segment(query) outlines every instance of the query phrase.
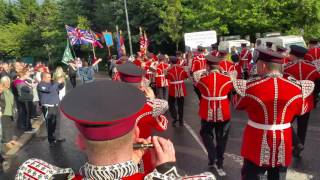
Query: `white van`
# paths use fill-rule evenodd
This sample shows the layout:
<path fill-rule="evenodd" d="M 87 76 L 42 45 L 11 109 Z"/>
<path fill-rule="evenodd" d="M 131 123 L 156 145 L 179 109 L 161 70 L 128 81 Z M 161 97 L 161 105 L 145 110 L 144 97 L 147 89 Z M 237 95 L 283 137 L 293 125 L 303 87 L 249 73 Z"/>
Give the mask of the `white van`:
<path fill-rule="evenodd" d="M 259 38 L 261 41 L 261 47 L 267 48 L 266 47 L 266 42 L 272 42 L 273 44 L 272 49 L 275 50 L 276 50 L 276 46 L 279 46 L 277 45 L 287 48 L 289 48 L 290 45 L 298 45 L 304 47 L 306 47 L 306 44 L 302 36 L 298 36 L 291 35 L 287 36 L 279 36 L 273 37 Z"/>
<path fill-rule="evenodd" d="M 240 39 L 238 40 L 234 40 L 220 41 L 218 48 L 220 50 L 224 50 L 228 51 L 229 54 L 231 52 L 231 47 L 236 47 L 237 51 L 240 52 L 241 52 L 241 44 L 246 43 L 247 47 L 250 47 L 250 42 L 248 40 Z"/>

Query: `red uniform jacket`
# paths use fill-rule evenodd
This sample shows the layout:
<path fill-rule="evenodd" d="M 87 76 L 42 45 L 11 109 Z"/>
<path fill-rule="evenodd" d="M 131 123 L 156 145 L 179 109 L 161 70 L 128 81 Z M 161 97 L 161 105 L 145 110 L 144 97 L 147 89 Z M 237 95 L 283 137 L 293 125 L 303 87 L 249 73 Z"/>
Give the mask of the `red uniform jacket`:
<path fill-rule="evenodd" d="M 233 85 L 229 76 L 225 74 L 218 72 L 212 72 L 208 75 L 203 77 L 197 82 L 196 86 L 200 91 L 202 97 L 200 101 L 199 116 L 203 119 L 209 121 L 218 122 L 222 122 L 230 119 L 230 108 L 229 104 L 228 95 L 233 88 Z"/>
<path fill-rule="evenodd" d="M 219 65 L 222 70 L 229 73 L 236 70 L 235 67 L 234 63 L 230 61 L 226 60 L 221 60 L 223 61 L 220 61 Z"/>
<path fill-rule="evenodd" d="M 300 82 L 296 80 L 290 80 L 283 78 L 281 74 L 271 74 L 262 78 L 257 78 L 249 81 L 241 80 L 234 81 L 234 87 L 238 94 L 234 97 L 236 109 L 246 111 L 248 115 L 249 119 L 248 123 L 244 131 L 241 154 L 245 159 L 249 160 L 259 166 L 273 167 L 280 166 L 289 166 L 292 159 L 292 135 L 291 122 L 296 115 L 300 115 L 302 112 L 302 99 L 310 95 L 313 84 L 311 81 Z"/>
<path fill-rule="evenodd" d="M 158 131 L 163 131 L 167 129 L 168 120 L 167 119 L 163 114 L 167 111 L 168 107 L 168 103 L 166 101 L 158 99 L 153 99 L 155 100 L 148 100 L 147 102 L 139 114 L 139 115 L 136 121 L 140 131 L 140 138 L 147 138 L 152 135 L 152 131 L 155 129 Z M 144 171 L 146 174 L 152 172 L 155 167 L 152 166 L 151 161 L 151 156 L 150 152 L 148 152 L 144 154 L 143 159 Z"/>
<path fill-rule="evenodd" d="M 283 58 L 283 64 L 285 65 L 289 63 L 290 62 L 291 62 L 290 56 L 286 56 L 288 57 Z"/>
<path fill-rule="evenodd" d="M 191 69 L 192 74 L 193 73 L 200 70 L 206 70 L 207 66 L 207 64 L 203 54 L 201 54 L 197 55 L 197 56 L 193 58 Z"/>
<path fill-rule="evenodd" d="M 179 65 L 173 65 L 168 71 L 166 76 L 169 82 L 169 96 L 178 97 L 186 96 L 186 89 L 184 81 L 188 76 L 187 72 Z"/>
<path fill-rule="evenodd" d="M 178 59 L 176 64 L 178 64 L 182 66 L 185 66 L 186 64 L 186 60 L 184 59 Z"/>
<path fill-rule="evenodd" d="M 161 62 L 157 65 L 156 70 L 156 74 L 155 79 L 156 83 L 156 87 L 164 87 L 168 86 L 168 83 L 166 78 L 165 77 L 165 73 L 168 69 L 169 68 L 169 64 L 162 62 Z"/>
<path fill-rule="evenodd" d="M 137 59 L 136 58 L 133 62 L 136 66 L 141 67 L 142 63 L 141 60 Z"/>
<path fill-rule="evenodd" d="M 295 63 L 293 62 L 287 64 L 284 69 L 284 76 L 286 77 L 290 76 L 298 80 L 309 80 L 315 82 L 315 80 L 320 78 L 320 74 L 317 70 L 317 68 L 310 62 L 301 60 Z M 305 99 L 304 100 L 304 110 L 305 112 L 309 112 L 314 108 L 313 95 L 311 95 Z"/>
<path fill-rule="evenodd" d="M 219 51 L 217 50 L 213 50 L 211 53 L 211 55 L 216 57 L 219 56 Z"/>
<path fill-rule="evenodd" d="M 250 71 L 250 66 L 249 66 L 252 59 L 252 55 L 251 51 L 245 48 L 243 48 L 240 54 L 239 66 L 240 65 L 242 69 L 243 72 L 244 69 L 248 69 L 249 73 Z M 239 75 L 239 72 L 238 73 Z"/>
<path fill-rule="evenodd" d="M 311 62 L 319 60 L 320 62 L 320 47 L 316 47 L 314 48 L 310 48 L 306 54 L 304 58 L 306 60 Z"/>
<path fill-rule="evenodd" d="M 149 68 L 152 67 L 157 63 L 151 60 L 147 60 L 147 62 L 146 60 L 143 68 L 146 72 L 145 77 L 152 82 L 154 82 L 154 72 Z"/>

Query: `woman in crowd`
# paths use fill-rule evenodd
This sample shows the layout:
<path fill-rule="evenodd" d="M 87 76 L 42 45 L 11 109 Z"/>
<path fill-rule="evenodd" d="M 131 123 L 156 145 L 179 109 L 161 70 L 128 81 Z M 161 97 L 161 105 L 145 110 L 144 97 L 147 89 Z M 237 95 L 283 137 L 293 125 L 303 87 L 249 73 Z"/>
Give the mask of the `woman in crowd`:
<path fill-rule="evenodd" d="M 71 61 L 67 64 L 69 64 L 68 70 L 68 74 L 69 76 L 70 82 L 73 88 L 77 87 L 76 86 L 76 82 L 77 70 L 78 69 L 77 65 L 75 61 Z"/>
<path fill-rule="evenodd" d="M 32 105 L 33 97 L 33 93 L 32 89 L 26 82 L 30 75 L 29 69 L 28 68 L 24 68 L 18 73 L 18 77 L 13 83 L 13 85 L 16 90 L 16 94 L 15 95 L 17 99 L 17 105 L 20 107 L 18 111 L 19 112 L 18 123 L 18 127 L 24 129 L 26 134 L 27 133 L 35 133 L 35 129 L 32 128 L 31 121 L 31 114 L 30 108 Z"/>
<path fill-rule="evenodd" d="M 102 61 L 102 60 L 100 57 L 99 59 L 90 66 L 89 66 L 87 61 L 83 61 L 83 67 L 79 67 L 78 69 L 80 78 L 84 84 L 85 83 L 93 82 L 94 78 L 94 71 L 93 67 Z"/>
<path fill-rule="evenodd" d="M 63 68 L 59 66 L 59 68 L 58 66 L 53 74 L 53 81 L 58 81 L 60 79 L 64 79 L 64 81 L 67 77 L 66 73 L 63 70 Z M 59 90 L 59 99 L 62 100 L 62 99 L 65 95 L 66 93 L 66 89 L 64 85 L 63 89 Z M 65 80 L 63 83 L 65 84 Z"/>
<path fill-rule="evenodd" d="M 13 136 L 17 135 L 15 133 L 14 118 L 16 114 L 15 107 L 15 103 L 13 94 L 10 89 L 10 78 L 7 76 L 5 76 L 0 79 L 0 88 L 2 92 L 0 96 L 0 104 L 2 116 L 1 115 L 2 135 L 2 143 L 6 143 L 12 140 Z"/>

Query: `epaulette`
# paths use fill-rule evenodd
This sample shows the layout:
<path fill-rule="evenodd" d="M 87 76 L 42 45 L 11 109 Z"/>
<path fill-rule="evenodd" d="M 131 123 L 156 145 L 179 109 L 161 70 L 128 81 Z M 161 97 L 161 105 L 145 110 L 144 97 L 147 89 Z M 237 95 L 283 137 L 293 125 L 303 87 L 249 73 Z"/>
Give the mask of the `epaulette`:
<path fill-rule="evenodd" d="M 55 176 L 61 175 L 65 175 L 67 178 L 65 179 L 72 179 L 76 176 L 71 168 L 65 168 L 65 169 L 54 166 L 42 160 L 33 158 L 28 160 L 22 164 L 19 168 L 15 177 L 15 180 L 37 179 L 55 179 Z"/>
<path fill-rule="evenodd" d="M 312 94 L 315 86 L 314 82 L 313 82 L 309 80 L 301 80 L 300 83 L 301 85 L 303 98 L 306 98 Z"/>
<path fill-rule="evenodd" d="M 234 88 L 239 95 L 241 96 L 245 96 L 246 87 L 247 81 L 242 79 L 236 79 L 238 80 L 234 80 L 233 83 Z"/>
<path fill-rule="evenodd" d="M 150 101 L 153 105 L 152 104 L 153 108 L 152 116 L 155 117 L 159 116 L 165 113 L 168 109 L 169 108 L 168 103 L 166 100 L 158 99 L 152 99 L 147 101 Z"/>

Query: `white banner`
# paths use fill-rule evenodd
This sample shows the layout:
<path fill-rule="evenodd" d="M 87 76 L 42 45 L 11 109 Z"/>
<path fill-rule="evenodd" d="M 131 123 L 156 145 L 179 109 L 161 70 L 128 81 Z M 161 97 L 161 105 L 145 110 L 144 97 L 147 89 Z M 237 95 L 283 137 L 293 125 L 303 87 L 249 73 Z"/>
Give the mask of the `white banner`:
<path fill-rule="evenodd" d="M 211 47 L 211 45 L 217 43 L 217 36 L 216 31 L 203 31 L 201 32 L 185 33 L 184 36 L 185 46 L 186 50 L 191 50 L 198 49 L 196 48 L 200 45 L 204 47 Z"/>

